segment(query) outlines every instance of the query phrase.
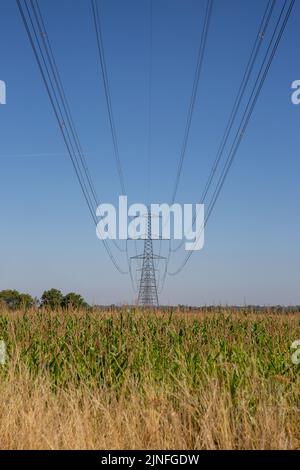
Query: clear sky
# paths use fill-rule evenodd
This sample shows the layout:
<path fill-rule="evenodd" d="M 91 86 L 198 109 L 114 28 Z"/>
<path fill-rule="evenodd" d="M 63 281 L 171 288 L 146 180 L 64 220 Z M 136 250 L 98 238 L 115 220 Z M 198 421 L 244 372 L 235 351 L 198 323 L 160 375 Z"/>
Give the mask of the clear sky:
<path fill-rule="evenodd" d="M 39 296 L 46 289 L 55 287 L 65 291 L 78 291 L 91 303 L 133 302 L 134 298 L 129 277 L 116 272 L 96 234 L 58 128 L 15 2 L 11 0 L 0 0 L 1 10 L 0 46 L 0 78 L 7 84 L 7 104 L 0 107 L 0 205 L 1 209 L 0 252 L 0 289 L 13 288 Z M 247 131 L 205 233 L 205 245 L 202 251 L 194 253 L 184 270 L 177 277 L 169 277 L 160 298 L 160 303 L 212 304 L 223 303 L 300 304 L 300 257 L 299 180 L 300 166 L 299 151 L 300 107 L 291 103 L 291 83 L 300 77 L 299 55 L 300 33 L 300 0 L 297 1 Z M 152 128 L 150 202 L 170 202 L 185 126 L 205 8 L 205 0 L 153 0 Z M 221 138 L 266 4 L 261 0 L 215 0 L 187 153 L 177 197 L 178 202 L 198 202 Z M 89 0 L 39 0 L 75 121 L 100 198 L 104 202 L 115 203 L 120 191 L 98 60 Z M 102 7 L 101 22 L 116 128 L 129 202 L 147 202 L 147 161 L 149 54 L 149 0 L 99 0 Z M 181 251 L 175 255 L 170 267 L 175 268 L 186 255 Z M 275 12 L 277 16 L 283 2 L 278 0 Z M 126 268 L 125 258 L 119 262 Z"/>

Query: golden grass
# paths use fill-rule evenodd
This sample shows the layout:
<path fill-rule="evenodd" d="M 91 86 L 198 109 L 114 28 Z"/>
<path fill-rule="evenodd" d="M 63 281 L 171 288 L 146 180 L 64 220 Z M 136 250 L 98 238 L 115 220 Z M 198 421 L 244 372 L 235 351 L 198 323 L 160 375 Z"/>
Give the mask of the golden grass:
<path fill-rule="evenodd" d="M 227 311 L 216 313 L 172 313 L 128 311 L 117 312 L 3 312 L 0 316 L 0 338 L 7 342 L 9 358 L 5 366 L 0 366 L 0 448 L 5 449 L 298 449 L 300 442 L 300 366 L 292 365 L 290 346 L 295 339 L 300 339 L 300 315 L 273 315 L 267 312 L 259 314 Z"/>

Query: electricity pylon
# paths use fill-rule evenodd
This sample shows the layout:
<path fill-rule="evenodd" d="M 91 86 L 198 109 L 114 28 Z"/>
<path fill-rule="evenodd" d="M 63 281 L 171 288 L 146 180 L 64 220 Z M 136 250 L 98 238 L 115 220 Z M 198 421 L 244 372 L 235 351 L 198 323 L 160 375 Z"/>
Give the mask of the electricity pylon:
<path fill-rule="evenodd" d="M 154 265 L 154 259 L 164 259 L 164 257 L 157 255 L 153 254 L 152 224 L 151 220 L 152 216 L 149 208 L 148 207 L 147 220 L 147 231 L 144 242 L 144 249 L 143 254 L 138 255 L 131 258 L 134 259 L 139 259 L 143 261 L 142 263 L 141 274 L 138 293 L 138 304 L 144 306 L 159 306 L 158 297 L 156 277 Z"/>

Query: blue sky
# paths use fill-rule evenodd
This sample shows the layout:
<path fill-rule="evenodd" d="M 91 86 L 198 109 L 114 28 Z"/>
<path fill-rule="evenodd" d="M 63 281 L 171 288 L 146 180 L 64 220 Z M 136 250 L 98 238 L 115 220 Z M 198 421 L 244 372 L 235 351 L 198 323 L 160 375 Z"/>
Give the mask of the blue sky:
<path fill-rule="evenodd" d="M 0 107 L 1 136 L 0 147 L 1 266 L 0 271 L 0 289 L 15 288 L 39 296 L 46 288 L 57 287 L 64 291 L 78 291 L 92 303 L 109 303 L 132 302 L 134 298 L 129 278 L 116 272 L 96 234 L 58 128 L 15 2 L 10 0 L 1 0 L 0 58 L 0 78 L 7 84 L 7 104 Z M 177 277 L 169 277 L 160 298 L 160 303 L 215 304 L 220 303 L 299 304 L 300 227 L 299 214 L 299 141 L 300 107 L 291 104 L 291 83 L 299 78 L 300 1 L 296 0 L 295 6 L 247 131 L 205 233 L 205 245 L 202 251 L 194 253 L 184 270 Z M 169 202 L 171 198 L 190 97 L 205 8 L 204 0 L 153 0 L 152 120 L 150 202 Z M 225 127 L 265 6 L 266 1 L 215 0 L 188 148 L 177 197 L 178 202 L 198 202 Z M 90 4 L 88 0 L 39 0 L 75 121 L 97 190 L 102 201 L 115 203 L 120 192 L 102 83 L 100 76 Z M 101 22 L 116 128 L 129 202 L 148 201 L 147 178 L 148 93 L 149 73 L 149 0 L 99 0 L 102 8 Z M 180 251 L 173 259 L 170 268 L 175 268 L 186 255 Z M 278 0 L 275 12 L 277 16 L 283 2 Z"/>

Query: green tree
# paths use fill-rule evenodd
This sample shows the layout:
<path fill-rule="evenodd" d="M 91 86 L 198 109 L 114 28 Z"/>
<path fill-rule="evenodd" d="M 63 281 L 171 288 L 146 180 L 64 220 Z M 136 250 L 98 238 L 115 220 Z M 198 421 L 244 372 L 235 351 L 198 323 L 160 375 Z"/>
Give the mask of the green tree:
<path fill-rule="evenodd" d="M 84 308 L 88 307 L 87 303 L 85 301 L 82 297 L 81 295 L 72 292 L 70 293 L 69 293 L 64 297 L 62 305 L 65 308 Z"/>
<path fill-rule="evenodd" d="M 49 308 L 52 310 L 62 307 L 63 302 L 64 298 L 63 295 L 60 290 L 54 288 L 44 292 L 41 298 L 41 306 L 44 307 Z"/>
<path fill-rule="evenodd" d="M 12 310 L 20 308 L 29 308 L 33 306 L 34 304 L 34 299 L 28 294 L 24 294 L 20 293 L 16 290 L 4 290 L 0 292 L 0 303 L 2 303 Z"/>
<path fill-rule="evenodd" d="M 20 295 L 18 291 L 14 290 L 4 290 L 0 292 L 0 298 L 1 302 L 11 309 L 15 309 L 18 308 L 19 302 L 19 297 Z"/>
<path fill-rule="evenodd" d="M 35 304 L 35 300 L 29 294 L 25 294 L 21 293 L 20 295 L 19 293 L 19 307 L 22 307 L 27 309 L 33 307 Z"/>

